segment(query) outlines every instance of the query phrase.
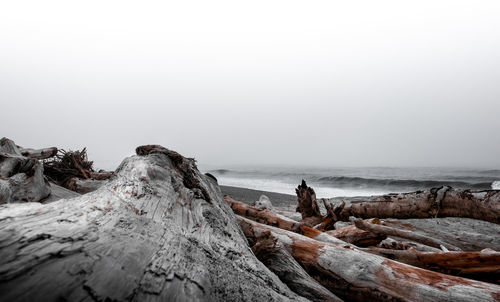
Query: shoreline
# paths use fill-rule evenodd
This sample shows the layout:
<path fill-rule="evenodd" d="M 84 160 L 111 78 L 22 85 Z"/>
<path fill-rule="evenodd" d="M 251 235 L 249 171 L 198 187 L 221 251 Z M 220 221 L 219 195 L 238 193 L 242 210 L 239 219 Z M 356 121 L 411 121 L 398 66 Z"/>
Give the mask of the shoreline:
<path fill-rule="evenodd" d="M 261 195 L 266 195 L 270 200 L 273 206 L 284 207 L 288 207 L 291 205 L 296 205 L 297 199 L 295 195 L 266 191 L 251 189 L 247 188 L 230 186 L 220 185 L 219 187 L 224 195 L 228 195 L 232 198 L 236 200 L 244 202 L 251 205 L 254 205 L 255 201 L 258 201 Z"/>

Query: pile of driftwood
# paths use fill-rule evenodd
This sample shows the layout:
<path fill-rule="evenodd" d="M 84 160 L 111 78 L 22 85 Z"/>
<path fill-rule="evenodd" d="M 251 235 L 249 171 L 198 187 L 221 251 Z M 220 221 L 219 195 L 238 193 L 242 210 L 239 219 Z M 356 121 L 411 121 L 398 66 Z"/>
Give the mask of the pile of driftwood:
<path fill-rule="evenodd" d="M 70 190 L 83 194 L 95 190 L 103 183 L 102 180 L 108 180 L 114 173 L 102 171 L 96 173 L 93 168 L 93 162 L 87 160 L 86 148 L 80 151 L 67 151 L 54 147 L 39 149 L 24 148 L 17 145 L 11 140 L 3 137 L 0 141 L 0 204 L 4 203 L 20 201 L 41 201 L 50 196 L 54 185 L 58 185 Z"/>
<path fill-rule="evenodd" d="M 113 172 L 95 172 L 93 168 L 93 162 L 88 160 L 86 148 L 84 148 L 80 151 L 66 151 L 62 149 L 57 152 L 54 157 L 44 161 L 44 173 L 49 179 L 66 188 L 79 193 L 86 193 L 96 190 L 102 183 L 99 181 L 108 179 L 113 176 Z"/>
<path fill-rule="evenodd" d="M 363 198 L 317 200 L 313 189 L 304 182 L 296 189 L 300 219 L 296 221 L 270 209 L 257 208 L 222 195 L 216 180 L 199 172 L 193 160 L 160 146 L 141 146 L 136 149 L 136 155 L 125 159 L 113 176 L 94 191 L 87 194 L 41 203 L 54 187 L 46 180 L 40 160 L 57 154 L 54 149 L 30 150 L 20 148 L 11 141 L 3 138 L 0 142 L 0 301 L 343 301 L 500 301 L 499 271 L 500 267 L 500 192 L 457 190 L 447 187 L 418 192 Z M 91 178 L 93 172 L 81 162 L 87 158 L 80 153 L 75 157 L 66 157 L 64 167 L 76 161 L 74 178 L 85 177 L 80 168 Z"/>
<path fill-rule="evenodd" d="M 500 224 L 500 191 L 493 190 L 478 192 L 441 187 L 427 191 L 362 198 L 322 200 L 326 215 L 322 214 L 313 189 L 308 187 L 304 181 L 296 189 L 298 200 L 297 211 L 301 213 L 302 219 L 297 221 L 267 209 L 258 208 L 235 200 L 226 195 L 225 199 L 239 219 L 241 227 L 257 257 L 282 279 L 291 289 L 315 301 L 331 301 L 331 296 L 325 295 L 325 291 L 347 301 L 396 300 L 424 301 L 434 299 L 445 301 L 467 300 L 476 301 L 483 297 L 487 300 L 498 301 L 500 297 L 497 292 L 500 280 L 500 253 L 488 247 L 488 242 L 479 245 L 474 238 L 456 238 L 461 247 L 451 243 L 447 236 L 432 237 L 425 233 L 425 228 L 418 230 L 411 224 L 412 218 L 439 221 L 436 217 L 455 217 L 479 219 L 496 224 Z M 500 238 L 498 229 L 491 228 L 493 238 Z M 469 250 L 478 246 L 482 250 Z"/>

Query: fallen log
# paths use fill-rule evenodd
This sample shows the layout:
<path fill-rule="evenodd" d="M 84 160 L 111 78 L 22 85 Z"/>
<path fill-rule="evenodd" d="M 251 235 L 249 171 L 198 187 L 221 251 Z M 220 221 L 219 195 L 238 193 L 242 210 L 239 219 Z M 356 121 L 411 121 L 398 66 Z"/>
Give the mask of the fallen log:
<path fill-rule="evenodd" d="M 421 252 L 413 249 L 403 250 L 395 250 L 371 247 L 364 250 L 393 260 L 422 268 L 447 274 L 496 283 L 500 282 L 500 253 L 495 251 L 467 252 Z"/>
<path fill-rule="evenodd" d="M 443 274 L 414 267 L 348 247 L 336 244 L 320 242 L 292 232 L 265 225 L 244 218 L 239 216 L 241 228 L 250 241 L 257 242 L 264 239 L 268 233 L 285 247 L 299 264 L 315 279 L 333 293 L 343 299 L 351 301 L 491 301 L 500 301 L 500 286 L 496 285 Z"/>
<path fill-rule="evenodd" d="M 260 209 L 239 201 L 234 200 L 229 196 L 225 194 L 224 200 L 228 203 L 235 214 L 246 217 L 253 220 L 266 224 L 278 227 L 287 230 L 297 232 L 300 230 L 301 223 L 281 215 L 275 213 L 269 209 Z"/>
<path fill-rule="evenodd" d="M 494 190 L 478 191 L 453 189 L 450 187 L 446 186 L 425 191 L 419 191 L 408 193 L 390 194 L 381 196 L 346 198 L 333 198 L 327 201 L 334 206 L 343 202 L 347 203 L 339 215 L 339 219 L 345 221 L 351 216 L 362 218 L 392 218 L 396 219 L 419 218 L 452 217 L 459 217 L 470 218 L 492 222 L 500 224 L 500 190 Z"/>
<path fill-rule="evenodd" d="M 408 239 L 429 246 L 437 248 L 445 247 L 446 249 L 454 251 L 461 251 L 461 249 L 438 239 L 433 238 L 426 236 L 410 231 L 395 228 L 373 223 L 368 222 L 361 219 L 355 219 L 355 226 L 360 229 L 371 232 L 377 234 L 388 236 L 395 236 L 401 238 Z"/>
<path fill-rule="evenodd" d="M 343 301 L 321 285 L 304 271 L 304 270 L 283 246 L 281 243 L 268 234 L 269 235 L 267 239 L 261 239 L 252 246 L 252 249 L 257 258 L 282 280 L 292 291 L 312 301 L 320 302 L 323 301 Z"/>
<path fill-rule="evenodd" d="M 374 246 L 378 244 L 383 240 L 387 238 L 386 234 L 376 233 L 359 228 L 354 225 L 350 225 L 344 227 L 329 231 L 325 231 L 325 233 L 349 243 L 353 244 L 360 247 Z"/>
<path fill-rule="evenodd" d="M 116 171 L 116 175 L 96 191 L 67 200 L 63 199 L 46 204 L 34 203 L 0 205 L 0 301 L 6 301 L 193 301 L 263 301 L 306 300 L 290 290 L 254 256 L 230 208 L 224 201 L 218 185 L 210 178 L 203 175 L 197 170 L 194 160 L 188 159 L 159 146 L 145 146 L 137 149 L 139 155 L 125 159 Z"/>

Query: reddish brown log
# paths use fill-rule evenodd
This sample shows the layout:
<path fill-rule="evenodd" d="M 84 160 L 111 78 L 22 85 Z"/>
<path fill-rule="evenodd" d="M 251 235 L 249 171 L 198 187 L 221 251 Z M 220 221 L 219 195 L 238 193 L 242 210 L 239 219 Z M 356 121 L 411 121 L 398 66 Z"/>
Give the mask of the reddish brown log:
<path fill-rule="evenodd" d="M 334 230 L 324 232 L 337 238 L 360 247 L 373 246 L 379 244 L 382 240 L 386 239 L 386 235 L 382 234 L 375 233 L 358 228 L 354 225 L 351 225 Z"/>
<path fill-rule="evenodd" d="M 299 232 L 301 223 L 298 222 L 281 215 L 277 214 L 272 211 L 268 209 L 259 209 L 257 208 L 242 202 L 233 200 L 230 196 L 226 195 L 225 194 L 224 199 L 230 206 L 235 214 L 245 217 L 258 222 L 278 227 L 290 231 Z"/>
<path fill-rule="evenodd" d="M 371 247 L 363 250 L 404 263 L 423 268 L 448 274 L 497 283 L 500 279 L 500 253 L 495 251 L 491 252 L 486 251 L 476 252 L 421 252 L 414 249 L 402 250 L 395 250 Z"/>
<path fill-rule="evenodd" d="M 266 239 L 261 239 L 253 244 L 252 249 L 256 257 L 267 267 L 274 273 L 293 291 L 299 295 L 315 302 L 329 301 L 338 302 L 343 301 L 333 294 L 308 275 L 304 270 L 295 260 L 279 241 L 273 238 L 268 231 Z"/>
<path fill-rule="evenodd" d="M 294 259 L 315 279 L 329 290 L 343 299 L 351 301 L 483 301 L 500 301 L 500 286 L 496 285 L 443 274 L 407 265 L 355 249 L 336 244 L 320 242 L 295 233 L 265 225 L 240 217 L 239 218 L 242 229 L 249 241 L 257 242 L 265 238 L 267 233 L 280 242 L 291 254 Z"/>

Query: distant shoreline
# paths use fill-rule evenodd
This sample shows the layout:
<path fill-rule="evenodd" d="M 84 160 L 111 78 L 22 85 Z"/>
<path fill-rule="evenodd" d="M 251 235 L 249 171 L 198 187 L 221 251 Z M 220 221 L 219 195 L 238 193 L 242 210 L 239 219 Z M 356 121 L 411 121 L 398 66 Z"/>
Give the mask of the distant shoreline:
<path fill-rule="evenodd" d="M 287 194 L 258 190 L 251 189 L 239 187 L 228 186 L 220 185 L 223 194 L 226 194 L 230 196 L 234 199 L 240 201 L 253 205 L 255 201 L 259 200 L 261 195 L 266 195 L 270 199 L 273 206 L 289 206 L 296 203 L 297 198 L 295 195 Z"/>

